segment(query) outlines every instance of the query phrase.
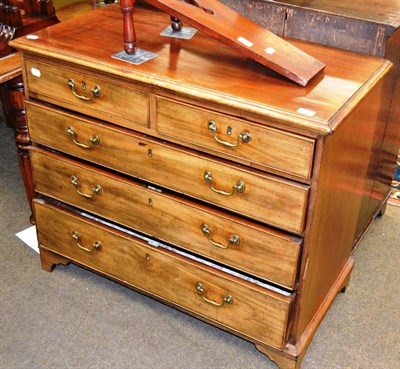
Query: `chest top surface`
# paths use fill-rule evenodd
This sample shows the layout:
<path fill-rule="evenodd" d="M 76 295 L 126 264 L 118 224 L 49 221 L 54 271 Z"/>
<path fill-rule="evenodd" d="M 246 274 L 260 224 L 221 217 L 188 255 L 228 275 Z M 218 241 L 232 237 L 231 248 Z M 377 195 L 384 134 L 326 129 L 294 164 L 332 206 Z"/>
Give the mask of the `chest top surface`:
<path fill-rule="evenodd" d="M 156 58 L 139 65 L 135 65 L 113 58 L 112 55 L 123 50 L 122 29 L 122 16 L 119 6 L 110 6 L 103 9 L 96 10 L 70 20 L 37 32 L 38 39 L 24 38 L 13 41 L 13 46 L 29 54 L 34 54 L 58 61 L 71 62 L 79 66 L 93 69 L 99 72 L 111 74 L 125 80 L 142 83 L 206 102 L 221 104 L 248 112 L 286 121 L 318 133 L 329 134 L 340 119 L 352 109 L 359 99 L 369 91 L 391 67 L 390 63 L 384 60 L 297 41 L 291 41 L 296 46 L 326 64 L 326 68 L 305 87 L 301 87 L 257 63 L 245 58 L 222 44 L 198 32 L 190 41 L 160 36 L 160 32 L 170 25 L 169 15 L 142 8 L 135 8 L 134 16 L 138 47 L 159 54 Z"/>

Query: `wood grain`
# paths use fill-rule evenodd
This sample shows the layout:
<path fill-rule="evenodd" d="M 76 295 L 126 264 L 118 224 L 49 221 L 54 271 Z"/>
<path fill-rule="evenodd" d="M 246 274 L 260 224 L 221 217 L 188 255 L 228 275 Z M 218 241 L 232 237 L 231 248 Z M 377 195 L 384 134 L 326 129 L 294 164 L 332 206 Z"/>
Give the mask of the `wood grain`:
<path fill-rule="evenodd" d="M 4 83 L 12 79 L 21 75 L 21 67 L 20 56 L 17 52 L 10 55 L 0 59 L 0 84 Z"/>
<path fill-rule="evenodd" d="M 61 68 L 50 64 L 35 61 L 27 59 L 26 62 L 27 78 L 26 83 L 30 93 L 45 100 L 55 102 L 73 109 L 82 113 L 112 122 L 124 122 L 128 128 L 135 128 L 137 125 L 148 126 L 148 96 L 147 92 L 134 87 L 131 88 L 116 81 L 112 81 L 108 78 L 100 78 L 90 73 L 75 72 L 74 70 Z M 73 80 L 76 86 L 74 89 L 75 93 L 88 99 L 84 100 L 75 96 L 68 84 L 68 80 Z M 100 88 L 100 96 L 93 96 L 90 91 L 96 87 Z M 127 113 L 127 109 L 132 105 L 135 107 Z"/>
<path fill-rule="evenodd" d="M 303 253 L 301 277 L 299 281 L 299 301 L 296 306 L 298 318 L 293 328 L 292 338 L 294 343 L 298 340 L 314 315 L 326 297 L 333 284 L 347 264 L 352 250 L 363 193 L 374 137 L 374 133 L 379 113 L 379 106 L 376 102 L 382 94 L 383 80 L 352 113 L 334 135 L 327 137 L 321 144 L 320 149 L 324 151 L 316 155 L 322 155 L 321 159 L 316 161 L 317 165 L 315 181 L 311 187 L 310 203 L 311 205 L 308 221 Z M 357 140 L 352 139 L 357 136 Z"/>
<path fill-rule="evenodd" d="M 118 8 L 111 6 L 106 9 L 96 10 L 85 16 L 75 18 L 37 33 L 39 40 L 27 40 L 23 38 L 12 42 L 16 47 L 34 54 L 40 53 L 47 61 L 50 57 L 59 62 L 77 63 L 83 68 L 91 68 L 93 75 L 99 76 L 105 73 L 112 73 L 116 78 L 121 77 L 127 82 L 142 83 L 199 101 L 203 104 L 212 103 L 239 110 L 241 115 L 252 114 L 260 118 L 269 115 L 271 122 L 280 121 L 289 129 L 306 128 L 310 132 L 326 134 L 331 132 L 330 119 L 340 110 L 348 113 L 347 104 L 356 93 L 363 95 L 366 91 L 362 86 L 366 81 L 376 82 L 375 71 L 380 68 L 387 69 L 387 65 L 382 59 L 373 59 L 321 46 L 308 44 L 297 41 L 293 43 L 301 47 L 308 53 L 324 62 L 327 66 L 322 74 L 303 88 L 283 79 L 256 63 L 252 62 L 216 41 L 200 33 L 191 40 L 175 40 L 158 35 L 170 22 L 169 17 L 146 9 L 138 9 L 135 13 L 135 19 L 138 41 L 142 48 L 159 54 L 157 58 L 137 66 L 113 59 L 111 55 L 121 50 L 120 42 L 121 16 Z M 86 42 L 77 44 L 75 40 L 80 37 L 81 32 L 85 32 Z M 315 113 L 312 117 L 298 112 L 299 107 Z M 101 27 L 87 27 L 90 23 L 101 24 Z M 198 68 L 197 73 L 193 73 L 193 65 Z M 66 64 L 67 69 L 73 68 L 71 64 Z M 151 17 L 151 22 L 146 21 L 146 17 Z"/>
<path fill-rule="evenodd" d="M 204 109 L 197 109 L 192 106 L 158 97 L 156 101 L 156 130 L 165 136 L 178 138 L 189 143 L 213 149 L 228 155 L 235 159 L 246 159 L 252 164 L 258 164 L 265 166 L 267 170 L 271 167 L 284 173 L 290 173 L 307 179 L 311 178 L 311 170 L 313 162 L 314 146 L 314 140 L 282 131 L 256 125 L 233 117 L 223 115 L 216 112 Z M 215 122 L 217 129 L 217 138 L 229 144 L 237 144 L 237 140 L 242 132 L 248 132 L 251 136 L 251 142 L 240 141 L 238 148 L 230 148 L 216 141 L 213 137 L 213 133 L 209 131 L 208 124 L 210 120 Z"/>
<path fill-rule="evenodd" d="M 178 197 L 171 194 L 156 191 L 143 185 L 79 163 L 35 148 L 31 153 L 34 170 L 35 188 L 37 192 L 72 205 L 139 231 L 156 238 L 189 250 L 237 269 L 280 285 L 293 289 L 296 282 L 298 259 L 300 253 L 301 239 L 256 224 Z M 79 190 L 93 196 L 92 189 L 97 183 L 102 186 L 102 194 L 90 199 L 80 196 L 70 181 L 72 175 L 79 179 Z M 212 232 L 212 240 L 227 248 L 222 249 L 210 244 L 201 229 L 203 224 L 207 224 Z M 230 245 L 229 240 L 234 233 L 240 237 L 240 245 Z"/>
<path fill-rule="evenodd" d="M 326 66 L 321 62 L 260 26 L 230 9 L 217 1 L 203 0 L 195 2 L 201 6 L 194 6 L 189 2 L 183 2 L 175 0 L 146 0 L 146 2 L 163 11 L 198 29 L 208 35 L 218 40 L 248 57 L 301 85 L 305 86 L 312 79 Z"/>
<path fill-rule="evenodd" d="M 175 305 L 189 310 L 197 316 L 207 318 L 233 330 L 239 331 L 250 338 L 263 342 L 276 348 L 283 348 L 291 297 L 285 296 L 253 284 L 171 252 L 150 246 L 136 238 L 57 208 L 35 202 L 35 210 L 38 227 L 38 236 L 41 247 L 50 250 L 54 253 L 121 281 L 127 284 L 163 299 Z M 199 280 L 206 288 L 207 297 L 218 302 L 227 294 L 233 295 L 232 305 L 226 304 L 219 308 L 206 303 L 196 290 L 195 285 Z M 102 242 L 101 250 L 89 253 L 79 249 L 71 235 L 74 230 L 79 233 L 81 244 L 90 247 L 91 243 L 97 240 Z"/>
<path fill-rule="evenodd" d="M 190 151 L 103 123 L 97 122 L 59 111 L 47 110 L 28 104 L 27 113 L 31 139 L 35 142 L 124 173 L 193 197 L 269 224 L 301 234 L 304 226 L 308 199 L 308 186 L 303 185 L 203 155 L 196 152 Z M 214 179 L 214 186 L 219 190 L 229 192 L 239 179 L 246 183 L 246 191 L 228 197 L 212 192 L 209 183 L 204 180 L 205 171 L 211 172 Z M 100 138 L 100 145 L 88 150 L 75 145 L 67 134 L 67 126 L 72 126 L 77 133 L 78 140 L 86 142 L 96 133 Z"/>

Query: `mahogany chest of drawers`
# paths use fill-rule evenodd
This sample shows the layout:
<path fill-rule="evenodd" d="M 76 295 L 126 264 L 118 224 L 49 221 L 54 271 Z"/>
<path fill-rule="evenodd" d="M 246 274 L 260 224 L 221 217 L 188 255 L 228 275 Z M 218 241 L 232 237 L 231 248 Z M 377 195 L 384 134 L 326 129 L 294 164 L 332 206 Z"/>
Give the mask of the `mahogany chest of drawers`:
<path fill-rule="evenodd" d="M 120 31 L 122 22 L 119 7 L 108 7 L 12 42 L 22 53 L 29 131 L 32 142 L 31 155 L 35 191 L 35 214 L 43 269 L 50 271 L 53 265 L 74 262 L 174 306 L 194 316 L 251 341 L 283 369 L 298 368 L 315 331 L 336 296 L 347 284 L 353 265 L 351 252 L 376 126 L 387 114 L 379 103 L 391 62 L 298 42 L 297 46 L 325 63 L 327 69 L 306 87 L 300 87 L 199 33 L 191 40 L 170 39 L 159 35 L 169 22 L 168 16 L 145 9 L 134 11 L 140 48 L 157 53 L 158 57 L 140 65 L 133 65 L 111 57 L 121 49 Z"/>

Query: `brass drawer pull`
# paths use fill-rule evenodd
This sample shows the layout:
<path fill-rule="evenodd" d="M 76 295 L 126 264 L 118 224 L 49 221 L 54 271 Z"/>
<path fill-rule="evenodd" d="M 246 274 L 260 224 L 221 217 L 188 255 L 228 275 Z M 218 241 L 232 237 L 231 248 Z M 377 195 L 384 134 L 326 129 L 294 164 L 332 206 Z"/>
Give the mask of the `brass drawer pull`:
<path fill-rule="evenodd" d="M 228 295 L 224 296 L 221 303 L 216 302 L 207 298 L 205 295 L 205 290 L 203 284 L 200 282 L 196 282 L 196 286 L 195 284 L 196 289 L 201 295 L 204 301 L 214 306 L 218 307 L 222 307 L 225 303 L 228 304 L 233 304 L 233 297 L 230 295 Z"/>
<path fill-rule="evenodd" d="M 215 121 L 213 120 L 209 120 L 207 124 L 208 129 L 210 133 L 213 133 L 213 136 L 214 140 L 223 145 L 227 147 L 235 149 L 239 146 L 241 142 L 245 143 L 249 143 L 252 139 L 250 132 L 246 131 L 241 132 L 238 136 L 237 138 L 237 142 L 236 143 L 232 143 L 219 139 L 217 135 L 217 125 Z"/>
<path fill-rule="evenodd" d="M 96 185 L 92 188 L 92 193 L 94 194 L 86 194 L 80 191 L 79 186 L 79 182 L 78 178 L 74 175 L 70 177 L 70 183 L 76 188 L 76 192 L 81 196 L 90 199 L 94 198 L 97 195 L 101 195 L 102 191 L 102 187 L 99 185 L 98 184 Z"/>
<path fill-rule="evenodd" d="M 229 244 L 226 246 L 223 245 L 215 242 L 211 239 L 211 231 L 208 225 L 204 223 L 201 226 L 201 230 L 207 237 L 208 242 L 214 246 L 215 246 L 222 249 L 228 249 L 231 245 L 238 246 L 240 243 L 240 238 L 238 235 L 234 234 L 229 238 Z"/>
<path fill-rule="evenodd" d="M 90 96 L 79 95 L 75 90 L 75 81 L 71 78 L 69 78 L 67 82 L 67 85 L 71 90 L 74 96 L 82 100 L 89 101 L 93 98 L 95 97 L 99 97 L 101 94 L 101 90 L 99 86 L 94 86 L 90 92 Z M 82 86 L 86 86 L 85 82 L 82 82 Z"/>
<path fill-rule="evenodd" d="M 71 138 L 74 144 L 78 146 L 83 148 L 88 149 L 92 148 L 95 145 L 99 145 L 100 143 L 100 137 L 97 135 L 96 134 L 92 136 L 89 140 L 90 145 L 85 144 L 78 142 L 75 135 L 75 131 L 73 127 L 69 126 L 67 128 L 67 133 Z"/>
<path fill-rule="evenodd" d="M 211 190 L 219 194 L 226 196 L 231 196 L 237 192 L 238 193 L 243 193 L 246 189 L 246 184 L 242 180 L 238 180 L 235 185 L 232 186 L 232 190 L 231 192 L 227 192 L 220 190 L 218 190 L 214 187 L 212 173 L 209 171 L 205 171 L 203 175 L 203 177 L 205 181 L 210 183 L 210 186 Z"/>
<path fill-rule="evenodd" d="M 102 246 L 102 244 L 100 241 L 96 241 L 92 244 L 92 248 L 87 248 L 81 245 L 80 241 L 80 237 L 78 233 L 79 232 L 73 231 L 72 234 L 72 238 L 76 243 L 76 244 L 78 247 L 86 252 L 90 253 L 96 250 L 98 251 L 101 250 Z"/>

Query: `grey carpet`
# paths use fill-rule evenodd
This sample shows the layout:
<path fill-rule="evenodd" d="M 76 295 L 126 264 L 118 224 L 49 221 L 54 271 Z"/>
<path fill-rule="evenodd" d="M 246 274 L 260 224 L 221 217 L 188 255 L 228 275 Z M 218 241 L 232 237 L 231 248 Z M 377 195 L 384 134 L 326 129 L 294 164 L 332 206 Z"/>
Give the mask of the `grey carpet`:
<path fill-rule="evenodd" d="M 214 368 L 219 369 L 277 369 L 275 365 L 255 349 L 254 345 L 202 322 L 74 265 L 57 267 L 51 274 L 41 270 L 38 255 L 15 237 L 15 233 L 28 227 L 29 210 L 20 178 L 12 132 L 0 121 L 0 369 L 70 369 L 143 369 L 147 368 L 176 369 Z M 340 294 L 317 332 L 303 363 L 302 369 L 400 369 L 399 256 L 400 236 L 400 208 L 388 206 L 386 214 L 375 222 L 355 255 L 356 265 L 349 288 L 345 294 Z"/>

